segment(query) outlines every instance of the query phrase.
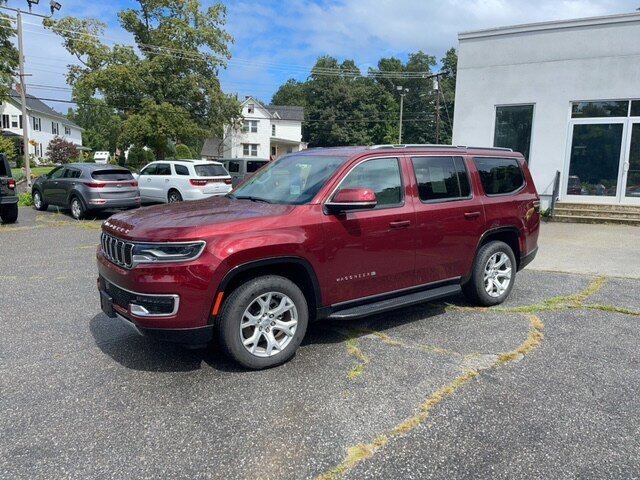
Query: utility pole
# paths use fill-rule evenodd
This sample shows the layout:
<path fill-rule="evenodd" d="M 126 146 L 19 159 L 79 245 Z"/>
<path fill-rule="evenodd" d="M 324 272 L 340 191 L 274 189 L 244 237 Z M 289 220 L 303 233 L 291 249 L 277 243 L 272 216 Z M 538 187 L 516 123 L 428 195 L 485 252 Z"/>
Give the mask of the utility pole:
<path fill-rule="evenodd" d="M 18 39 L 19 67 L 20 92 L 22 111 L 23 149 L 26 180 L 28 189 L 32 187 L 29 153 L 29 137 L 28 133 L 29 121 L 26 100 L 26 86 L 25 77 L 27 76 L 24 72 L 24 53 L 22 21 L 22 10 L 4 6 L 0 6 L 0 9 L 16 12 L 17 34 Z M 54 0 L 50 0 L 51 15 L 48 16 L 32 13 L 31 10 L 33 4 L 38 4 L 40 0 L 27 0 L 29 8 L 28 15 L 43 18 L 51 18 L 55 12 L 61 9 L 62 5 Z"/>
<path fill-rule="evenodd" d="M 401 86 L 396 86 L 397 90 L 401 92 L 400 95 L 400 110 L 399 123 L 398 144 L 402 144 L 402 138 L 403 116 L 403 103 L 404 97 L 409 91 L 409 89 Z"/>
<path fill-rule="evenodd" d="M 436 144 L 440 144 L 440 96 L 439 79 L 439 75 L 436 75 L 435 80 L 436 102 Z"/>

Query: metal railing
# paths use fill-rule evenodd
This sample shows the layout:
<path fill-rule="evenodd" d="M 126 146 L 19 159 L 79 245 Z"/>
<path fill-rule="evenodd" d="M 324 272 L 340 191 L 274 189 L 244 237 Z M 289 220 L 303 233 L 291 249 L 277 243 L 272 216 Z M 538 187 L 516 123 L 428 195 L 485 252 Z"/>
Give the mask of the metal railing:
<path fill-rule="evenodd" d="M 557 201 L 559 196 L 560 186 L 560 171 L 556 171 L 555 178 L 554 176 L 553 191 L 551 200 L 549 216 L 553 217 Z"/>

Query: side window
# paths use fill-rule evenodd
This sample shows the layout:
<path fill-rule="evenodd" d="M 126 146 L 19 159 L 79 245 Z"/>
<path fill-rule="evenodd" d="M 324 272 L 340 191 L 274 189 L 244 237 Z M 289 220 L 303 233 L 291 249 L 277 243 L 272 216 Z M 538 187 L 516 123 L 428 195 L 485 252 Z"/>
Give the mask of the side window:
<path fill-rule="evenodd" d="M 157 164 L 156 172 L 155 175 L 167 175 L 167 176 L 171 175 L 171 171 L 170 166 L 169 164 Z"/>
<path fill-rule="evenodd" d="M 484 190 L 487 195 L 494 195 L 511 193 L 520 189 L 524 184 L 524 177 L 518 161 L 512 158 L 474 158 L 475 164 L 480 176 L 481 182 Z"/>
<path fill-rule="evenodd" d="M 73 169 L 68 169 L 68 167 L 65 171 L 64 176 L 64 178 L 78 178 L 79 176 L 80 171 Z"/>
<path fill-rule="evenodd" d="M 340 185 L 340 189 L 351 188 L 361 188 L 373 190 L 377 198 L 377 208 L 402 205 L 403 200 L 402 183 L 399 163 L 397 158 L 385 158 L 365 161 L 354 168 L 347 176 Z"/>
<path fill-rule="evenodd" d="M 412 164 L 417 178 L 420 201 L 443 201 L 464 198 L 470 197 L 470 185 L 468 176 L 464 164 L 463 159 L 459 157 L 413 157 Z"/>
<path fill-rule="evenodd" d="M 156 174 L 157 166 L 156 164 L 153 164 L 148 166 L 141 171 L 140 175 L 154 175 Z"/>
<path fill-rule="evenodd" d="M 189 175 L 189 171 L 187 167 L 183 165 L 175 164 L 174 165 L 175 171 L 177 175 L 182 175 L 187 176 Z"/>
<path fill-rule="evenodd" d="M 228 163 L 228 171 L 231 173 L 238 173 L 240 169 L 239 166 L 239 162 L 232 161 Z"/>
<path fill-rule="evenodd" d="M 51 179 L 57 179 L 62 178 L 64 174 L 66 169 L 62 167 L 59 167 L 52 172 L 50 176 Z"/>

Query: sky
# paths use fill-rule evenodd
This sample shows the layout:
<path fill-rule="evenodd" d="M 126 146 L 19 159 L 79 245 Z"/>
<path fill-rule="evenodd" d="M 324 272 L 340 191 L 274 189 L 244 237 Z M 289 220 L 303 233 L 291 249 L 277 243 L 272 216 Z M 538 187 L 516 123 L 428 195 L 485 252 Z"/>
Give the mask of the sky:
<path fill-rule="evenodd" d="M 525 23 L 631 12 L 640 7 L 640 0 L 320 0 L 240 1 L 227 0 L 227 30 L 234 38 L 231 61 L 220 77 L 224 93 L 253 96 L 268 103 L 279 86 L 289 78 L 304 80 L 318 56 L 331 55 L 341 60 L 352 59 L 364 72 L 381 58 L 393 56 L 406 60 L 408 54 L 421 50 L 440 59 L 449 47 L 457 47 L 457 33 L 464 31 Z M 59 38 L 39 26 L 39 18 L 24 16 L 26 69 L 30 93 L 44 99 L 70 99 L 71 91 L 65 81 L 66 65 L 75 61 L 64 49 Z M 58 0 L 64 7 L 55 16 L 71 15 L 82 18 L 98 18 L 109 24 L 105 35 L 110 42 L 131 43 L 132 39 L 119 26 L 116 13 L 123 8 L 135 8 L 136 2 L 129 0 Z M 47 13 L 49 1 L 44 0 L 34 7 L 34 12 Z M 44 100 L 64 113 L 70 104 Z M 9 0 L 8 6 L 24 8 L 27 0 Z M 204 0 L 205 5 L 214 3 Z"/>

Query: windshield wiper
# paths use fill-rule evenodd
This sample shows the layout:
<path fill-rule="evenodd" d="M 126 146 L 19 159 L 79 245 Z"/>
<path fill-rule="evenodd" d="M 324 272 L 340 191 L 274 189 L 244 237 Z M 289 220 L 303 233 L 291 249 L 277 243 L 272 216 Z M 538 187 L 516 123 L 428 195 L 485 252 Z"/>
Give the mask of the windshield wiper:
<path fill-rule="evenodd" d="M 251 196 L 234 196 L 235 199 L 246 199 L 250 200 L 254 202 L 258 202 L 269 203 L 269 204 L 274 203 L 271 201 L 263 198 Z"/>

